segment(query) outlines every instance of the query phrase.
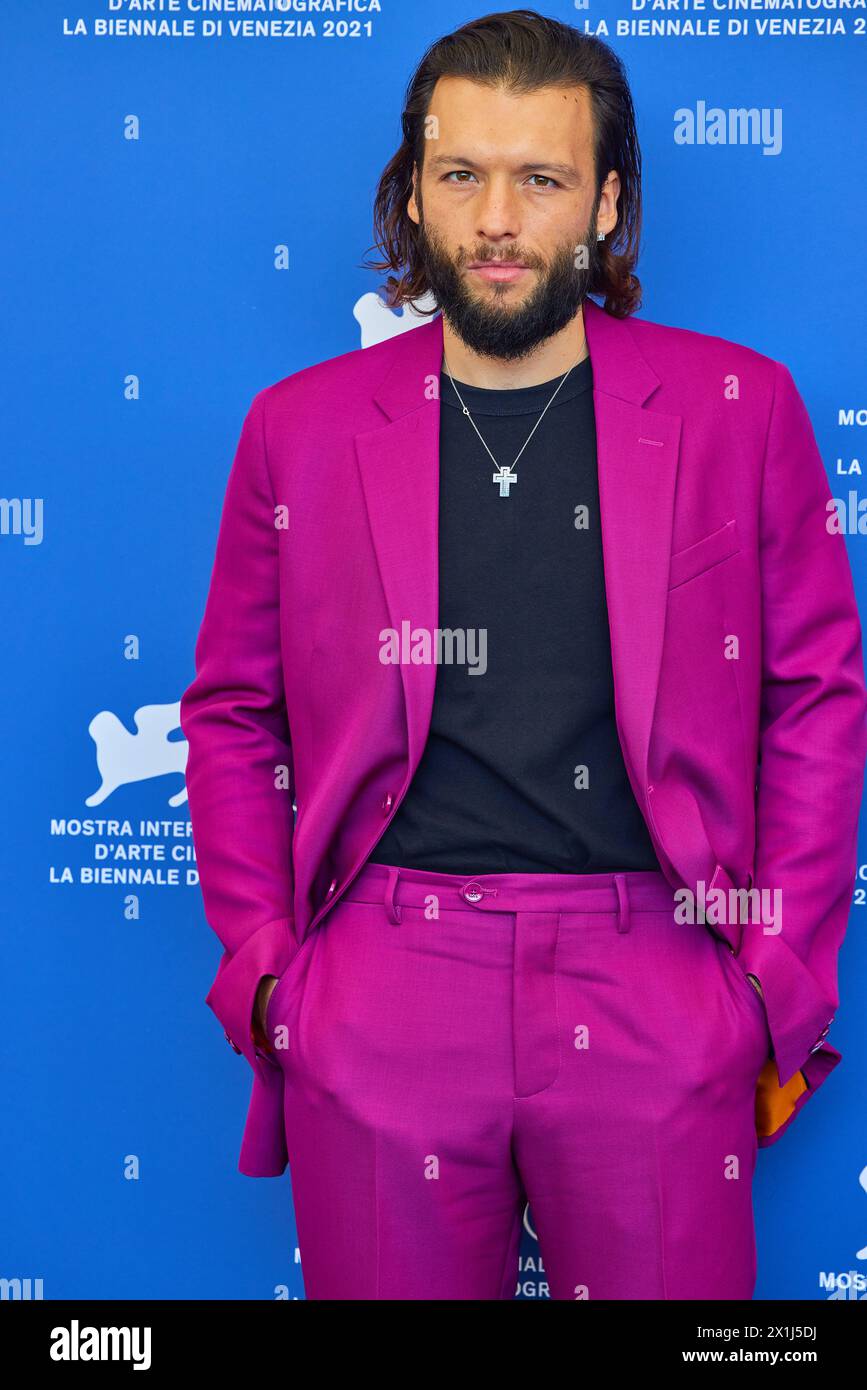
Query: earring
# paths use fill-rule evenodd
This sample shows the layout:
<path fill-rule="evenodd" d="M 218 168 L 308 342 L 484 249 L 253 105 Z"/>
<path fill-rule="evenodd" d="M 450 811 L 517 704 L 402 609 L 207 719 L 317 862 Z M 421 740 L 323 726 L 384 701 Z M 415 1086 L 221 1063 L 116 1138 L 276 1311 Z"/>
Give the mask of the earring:
<path fill-rule="evenodd" d="M 605 234 L 603 233 L 598 233 L 597 236 L 597 241 L 604 241 L 605 239 Z"/>

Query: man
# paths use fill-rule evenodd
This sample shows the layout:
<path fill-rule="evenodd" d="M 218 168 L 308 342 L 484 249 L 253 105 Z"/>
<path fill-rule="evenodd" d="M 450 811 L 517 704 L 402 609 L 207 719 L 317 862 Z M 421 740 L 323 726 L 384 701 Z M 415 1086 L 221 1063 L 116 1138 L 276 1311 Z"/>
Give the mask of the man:
<path fill-rule="evenodd" d="M 842 1057 L 825 1039 L 838 1002 L 837 957 L 849 913 L 867 735 L 861 635 L 844 541 L 833 525 L 828 483 L 804 406 L 786 366 L 730 341 L 639 320 L 640 158 L 628 85 L 617 58 L 598 40 L 524 10 L 473 22 L 428 51 L 409 88 L 402 145 L 381 180 L 375 212 L 393 306 L 433 296 L 441 313 L 420 328 L 296 373 L 258 392 L 246 417 L 226 495 L 211 586 L 180 722 L 189 743 L 187 782 L 206 916 L 226 948 L 207 1001 L 255 1074 L 239 1169 L 259 1177 L 291 1171 L 306 1292 L 313 1299 L 494 1299 L 512 1296 L 523 1203 L 529 1199 L 554 1299 L 750 1298 L 756 1271 L 751 1182 L 758 1146 L 776 1142 Z"/>

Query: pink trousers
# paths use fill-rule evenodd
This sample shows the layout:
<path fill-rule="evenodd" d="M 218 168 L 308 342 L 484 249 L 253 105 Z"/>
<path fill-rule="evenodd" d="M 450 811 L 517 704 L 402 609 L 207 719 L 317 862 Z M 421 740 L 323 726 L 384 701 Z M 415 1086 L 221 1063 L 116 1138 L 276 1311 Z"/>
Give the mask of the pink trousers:
<path fill-rule="evenodd" d="M 762 1000 L 710 925 L 675 922 L 673 891 L 661 873 L 450 875 L 368 863 L 298 950 L 270 996 L 265 1027 L 284 1076 L 285 1129 L 306 1297 L 341 1300 L 494 1300 L 514 1297 L 524 1204 L 529 1206 L 553 1299 L 750 1299 L 757 1274 L 751 1183 L 757 1151 L 754 1109 L 756 1081 L 772 1045 Z"/>

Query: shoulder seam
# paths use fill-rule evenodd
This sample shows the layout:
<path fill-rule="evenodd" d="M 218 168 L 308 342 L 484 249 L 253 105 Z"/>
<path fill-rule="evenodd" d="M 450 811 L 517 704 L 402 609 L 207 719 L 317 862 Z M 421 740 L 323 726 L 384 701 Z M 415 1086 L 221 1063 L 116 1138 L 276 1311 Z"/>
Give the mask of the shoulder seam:
<path fill-rule="evenodd" d="M 777 398 L 777 385 L 780 369 L 784 369 L 783 364 L 772 358 L 774 368 L 773 377 L 773 386 L 762 454 L 762 462 L 759 497 L 763 496 L 768 449 L 771 429 Z"/>
<path fill-rule="evenodd" d="M 272 503 L 276 503 L 273 481 L 270 468 L 265 427 L 265 395 L 270 388 L 265 387 L 255 394 L 251 409 L 259 402 L 259 410 L 263 463 L 266 480 Z"/>

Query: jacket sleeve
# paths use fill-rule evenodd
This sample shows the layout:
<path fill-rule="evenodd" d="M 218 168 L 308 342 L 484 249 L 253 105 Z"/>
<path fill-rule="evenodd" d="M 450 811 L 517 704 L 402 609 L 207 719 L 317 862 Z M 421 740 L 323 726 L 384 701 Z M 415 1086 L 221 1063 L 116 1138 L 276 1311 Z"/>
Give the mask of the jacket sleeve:
<path fill-rule="evenodd" d="M 280 975 L 294 953 L 292 852 L 294 783 L 290 736 L 283 689 L 279 619 L 278 533 L 265 445 L 264 414 L 266 390 L 256 394 L 244 420 L 225 494 L 207 602 L 195 649 L 195 677 L 181 697 L 180 724 L 188 743 L 186 781 L 198 871 L 206 918 L 225 950 L 206 1001 L 222 1024 L 228 1040 L 259 1073 L 263 1065 L 252 1034 L 252 1010 L 258 982 L 264 974 Z"/>
<path fill-rule="evenodd" d="M 763 468 L 759 535 L 762 600 L 762 689 L 759 729 L 755 887 L 768 890 L 775 922 L 745 922 L 738 959 L 744 971 L 756 974 L 762 986 L 780 1084 L 784 1085 L 823 1042 L 838 1004 L 837 957 L 848 922 L 857 865 L 857 831 L 867 753 L 867 713 L 860 624 L 844 536 L 837 530 L 828 480 L 807 412 L 788 369 L 778 362 Z"/>

